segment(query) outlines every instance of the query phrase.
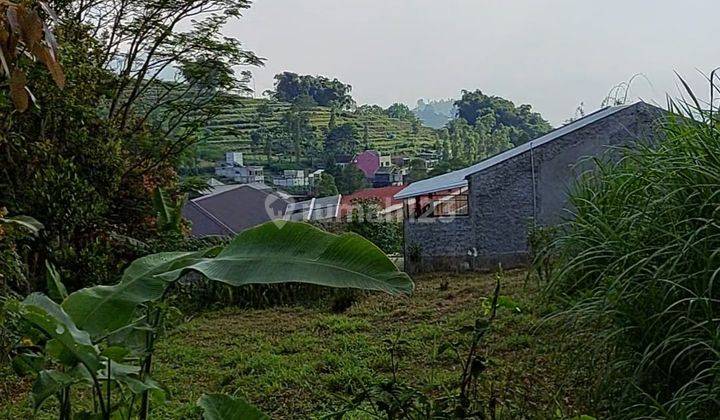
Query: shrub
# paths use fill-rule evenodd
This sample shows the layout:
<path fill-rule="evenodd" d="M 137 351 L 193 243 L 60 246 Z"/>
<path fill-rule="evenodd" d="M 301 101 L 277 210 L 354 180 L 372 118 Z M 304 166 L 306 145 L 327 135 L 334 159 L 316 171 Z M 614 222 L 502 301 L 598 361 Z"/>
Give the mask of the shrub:
<path fill-rule="evenodd" d="M 600 164 L 599 170 L 587 175 L 577 186 L 570 199 L 577 215 L 550 245 L 559 264 L 548 285 L 548 294 L 569 306 L 565 314 L 577 322 L 575 331 L 597 333 L 604 339 L 601 344 L 610 350 L 606 385 L 615 395 L 608 395 L 611 413 L 624 418 L 709 418 L 720 412 L 720 327 L 720 286 L 717 279 L 720 268 L 720 139 L 717 110 L 703 109 L 697 101 L 692 104 L 671 102 L 673 112 L 684 115 L 670 117 L 664 126 L 666 138 L 655 147 L 643 146 L 629 152 L 618 164 Z"/>

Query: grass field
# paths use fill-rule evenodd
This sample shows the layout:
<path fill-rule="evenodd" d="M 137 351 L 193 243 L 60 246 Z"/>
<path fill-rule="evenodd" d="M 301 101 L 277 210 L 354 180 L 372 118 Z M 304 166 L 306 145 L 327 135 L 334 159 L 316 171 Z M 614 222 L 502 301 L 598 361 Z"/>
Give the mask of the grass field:
<path fill-rule="evenodd" d="M 263 409 L 274 418 L 310 418 L 329 413 L 343 405 L 343 400 L 378 378 L 391 376 L 389 342 L 401 338 L 398 379 L 433 395 L 442 396 L 456 387 L 460 376 L 460 361 L 451 353 L 437 354 L 438 347 L 445 341 L 467 342 L 470 338 L 456 330 L 485 315 L 494 284 L 494 275 L 425 275 L 416 279 L 417 292 L 409 299 L 378 294 L 364 295 L 344 314 L 332 314 L 323 303 L 309 307 L 286 307 L 263 310 L 226 309 L 204 313 L 178 327 L 159 343 L 154 376 L 168 391 L 167 403 L 154 408 L 152 418 L 198 418 L 195 401 L 205 392 L 223 392 L 242 396 Z M 595 373 L 589 368 L 581 368 L 573 361 L 582 359 L 584 346 L 579 338 L 563 335 L 557 324 L 538 322 L 542 315 L 534 282 L 525 282 L 525 272 L 515 271 L 503 275 L 501 294 L 520 309 L 501 308 L 481 351 L 489 359 L 489 367 L 480 385 L 480 398 L 498 397 L 498 418 L 555 418 L 594 413 L 591 390 Z M 22 396 L 30 383 L 6 384 L 9 397 L 0 400 L 10 418 L 27 416 L 30 402 Z"/>

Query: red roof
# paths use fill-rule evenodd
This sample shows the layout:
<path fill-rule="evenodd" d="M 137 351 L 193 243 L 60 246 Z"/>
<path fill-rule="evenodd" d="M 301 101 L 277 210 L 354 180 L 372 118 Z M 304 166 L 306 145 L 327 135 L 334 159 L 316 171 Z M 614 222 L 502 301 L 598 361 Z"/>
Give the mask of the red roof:
<path fill-rule="evenodd" d="M 352 201 L 356 199 L 368 199 L 375 198 L 379 199 L 381 207 L 385 209 L 392 206 L 402 204 L 402 201 L 394 199 L 393 196 L 407 186 L 403 185 L 401 186 L 391 186 L 379 188 L 369 188 L 360 190 L 350 195 L 343 195 L 341 201 L 341 214 L 345 214 L 349 213 L 352 207 Z"/>
<path fill-rule="evenodd" d="M 377 170 L 380 168 L 380 155 L 377 151 L 371 150 L 366 150 L 363 152 L 358 154 L 354 157 L 353 162 L 365 174 L 366 178 L 372 178 Z"/>

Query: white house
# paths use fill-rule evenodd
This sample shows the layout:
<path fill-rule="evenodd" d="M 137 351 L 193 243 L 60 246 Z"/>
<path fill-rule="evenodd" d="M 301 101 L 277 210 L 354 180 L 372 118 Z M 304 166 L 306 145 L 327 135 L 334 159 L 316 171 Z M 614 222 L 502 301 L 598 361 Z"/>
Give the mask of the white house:
<path fill-rule="evenodd" d="M 243 154 L 240 152 L 227 152 L 225 155 L 225 160 L 218 163 L 215 169 L 215 175 L 222 178 L 231 179 L 236 183 L 245 184 L 263 182 L 264 180 L 264 172 L 262 166 L 244 166 Z"/>
<path fill-rule="evenodd" d="M 309 185 L 309 179 L 306 175 L 304 170 L 284 170 L 282 175 L 273 177 L 273 184 L 277 186 L 284 187 L 303 187 Z"/>

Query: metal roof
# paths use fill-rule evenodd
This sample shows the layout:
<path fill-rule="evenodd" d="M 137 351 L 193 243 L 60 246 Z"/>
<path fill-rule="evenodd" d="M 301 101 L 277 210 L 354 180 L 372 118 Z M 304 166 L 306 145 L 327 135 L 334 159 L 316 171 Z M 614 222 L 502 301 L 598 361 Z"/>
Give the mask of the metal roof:
<path fill-rule="evenodd" d="M 467 186 L 467 177 L 528 151 L 533 148 L 538 147 L 612 115 L 622 110 L 637 105 L 635 104 L 603 108 L 573 122 L 558 128 L 536 139 L 496 155 L 469 167 L 413 183 L 395 195 L 394 199 L 403 199 Z"/>

